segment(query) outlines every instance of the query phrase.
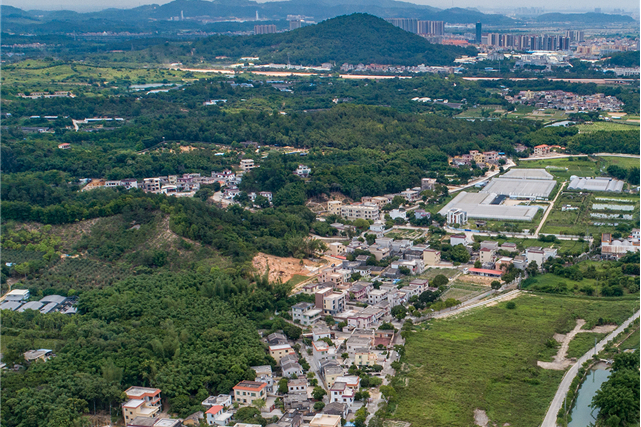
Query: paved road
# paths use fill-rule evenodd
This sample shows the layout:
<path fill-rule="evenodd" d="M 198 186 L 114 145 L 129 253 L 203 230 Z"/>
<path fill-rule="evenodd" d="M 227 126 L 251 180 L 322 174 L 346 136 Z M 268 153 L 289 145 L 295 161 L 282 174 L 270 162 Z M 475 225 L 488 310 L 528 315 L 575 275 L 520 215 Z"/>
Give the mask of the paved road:
<path fill-rule="evenodd" d="M 594 349 L 591 349 L 578 360 L 567 372 L 564 376 L 561 383 L 558 388 L 553 400 L 548 410 L 541 427 L 556 427 L 556 423 L 557 415 L 569 390 L 570 386 L 580 367 L 589 359 L 594 355 Z M 608 342 L 612 340 L 626 328 L 631 323 L 637 318 L 638 318 L 640 313 L 638 310 L 633 316 L 628 319 L 620 326 L 616 330 L 611 333 L 604 339 L 597 344 L 597 353 L 601 351 Z"/>
<path fill-rule="evenodd" d="M 562 192 L 567 182 L 568 181 L 564 181 L 561 185 L 561 186 L 554 199 L 547 210 L 546 211 L 542 219 L 533 236 L 536 238 L 538 238 L 540 230 L 541 230 L 547 219 L 550 213 L 553 209 L 556 202 L 558 198 Z"/>

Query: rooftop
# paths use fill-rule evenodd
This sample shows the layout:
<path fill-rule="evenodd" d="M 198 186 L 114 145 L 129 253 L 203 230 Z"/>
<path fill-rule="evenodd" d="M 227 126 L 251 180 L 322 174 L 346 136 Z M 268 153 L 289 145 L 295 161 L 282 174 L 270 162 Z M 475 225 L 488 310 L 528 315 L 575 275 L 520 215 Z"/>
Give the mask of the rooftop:
<path fill-rule="evenodd" d="M 129 408 L 137 408 L 141 406 L 144 402 L 144 400 L 140 399 L 131 399 L 122 405 L 124 406 L 122 407 Z"/>
<path fill-rule="evenodd" d="M 320 414 L 316 414 L 310 423 L 310 427 L 331 427 L 340 425 L 341 421 L 341 416 L 339 415 Z"/>
<path fill-rule="evenodd" d="M 245 380 L 240 382 L 235 386 L 232 388 L 235 390 L 239 389 L 242 390 L 255 391 L 259 391 L 265 388 L 266 384 L 264 383 L 253 381 L 252 381 Z"/>
<path fill-rule="evenodd" d="M 292 349 L 291 345 L 287 344 L 281 344 L 279 345 L 269 346 L 269 350 L 272 351 L 285 350 Z"/>
<path fill-rule="evenodd" d="M 160 393 L 162 390 L 155 388 L 141 387 L 133 386 L 126 390 L 125 394 L 131 399 L 146 397 L 153 397 Z"/>
<path fill-rule="evenodd" d="M 462 190 L 458 195 L 439 211 L 439 214 L 444 215 L 451 209 L 458 208 L 467 212 L 468 218 L 479 219 L 493 219 L 516 220 L 531 221 L 537 213 L 539 207 L 535 206 L 519 206 L 493 205 L 489 204 L 498 196 L 496 194 L 478 193 L 468 193 Z"/>
<path fill-rule="evenodd" d="M 204 413 L 209 414 L 210 414 L 214 415 L 223 410 L 224 409 L 223 406 L 217 405 L 213 405 Z"/>
<path fill-rule="evenodd" d="M 516 169 L 512 168 L 506 173 L 501 177 L 510 178 L 517 178 L 524 179 L 522 178 L 541 179 L 552 180 L 554 177 L 544 169 Z"/>

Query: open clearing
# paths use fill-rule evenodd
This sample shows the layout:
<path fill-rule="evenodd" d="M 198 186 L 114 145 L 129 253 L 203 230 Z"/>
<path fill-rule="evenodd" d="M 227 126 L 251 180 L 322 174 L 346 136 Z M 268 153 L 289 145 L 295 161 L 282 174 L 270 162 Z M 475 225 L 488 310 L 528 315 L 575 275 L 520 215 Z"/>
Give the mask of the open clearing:
<path fill-rule="evenodd" d="M 299 283 L 308 277 L 303 278 L 299 276 L 308 276 L 314 273 L 321 264 L 315 263 L 305 259 L 301 265 L 301 260 L 294 258 L 283 258 L 262 253 L 258 253 L 253 260 L 253 265 L 260 275 L 264 274 L 267 269 L 269 269 L 269 281 L 275 281 L 280 280 L 284 283 L 296 276 L 296 282 Z"/>
<path fill-rule="evenodd" d="M 539 426 L 564 372 L 544 370 L 535 363 L 550 352 L 544 344 L 558 333 L 568 333 L 575 327 L 577 318 L 585 319 L 587 327 L 592 328 L 601 316 L 621 323 L 638 309 L 638 301 L 627 300 L 524 295 L 515 299 L 516 309 L 508 310 L 505 302 L 448 320 L 433 320 L 427 329 L 413 333 L 407 339 L 405 360 L 409 370 L 404 373 L 409 385 L 399 389 L 399 405 L 391 418 L 411 422 L 413 427 L 432 426 L 470 426 L 475 424 L 475 410 L 484 410 L 488 417 L 490 425 Z"/>

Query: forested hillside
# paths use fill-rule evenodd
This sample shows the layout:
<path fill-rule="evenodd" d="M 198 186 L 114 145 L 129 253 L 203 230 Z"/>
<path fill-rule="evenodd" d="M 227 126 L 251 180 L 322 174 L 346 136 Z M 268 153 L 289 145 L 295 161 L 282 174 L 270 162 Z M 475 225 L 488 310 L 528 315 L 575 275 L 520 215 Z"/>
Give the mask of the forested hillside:
<path fill-rule="evenodd" d="M 319 65 L 326 62 L 333 62 L 340 65 L 345 62 L 353 64 L 364 63 L 411 65 L 427 64 L 432 65 L 450 65 L 457 56 L 464 54 L 474 54 L 475 50 L 428 43 L 426 39 L 393 26 L 382 19 L 366 14 L 354 14 L 330 19 L 319 24 L 298 29 L 290 32 L 242 37 L 217 36 L 201 40 L 189 47 L 195 49 L 194 54 L 208 58 L 219 56 L 227 56 L 232 58 L 254 56 L 259 57 L 261 63 L 290 63 L 308 65 Z"/>
<path fill-rule="evenodd" d="M 9 363 L 20 360 L 22 353 L 38 343 L 46 342 L 58 356 L 45 363 L 35 364 L 25 372 L 3 373 L 2 382 L 3 401 L 2 424 L 8 427 L 77 425 L 79 416 L 100 411 L 119 410 L 123 389 L 133 385 L 157 386 L 169 400 L 171 411 L 183 417 L 200 408 L 200 402 L 210 394 L 228 393 L 239 380 L 256 378 L 249 366 L 269 364 L 270 360 L 255 328 L 272 329 L 282 327 L 280 323 L 267 320 L 271 311 L 285 309 L 295 301 L 285 299 L 286 287 L 255 286 L 242 279 L 233 279 L 222 273 L 204 274 L 183 273 L 178 275 L 165 274 L 127 279 L 110 288 L 83 293 L 78 304 L 79 314 L 72 317 L 60 314 L 20 313 L 3 311 L 3 344 L 6 348 L 2 362 Z"/>

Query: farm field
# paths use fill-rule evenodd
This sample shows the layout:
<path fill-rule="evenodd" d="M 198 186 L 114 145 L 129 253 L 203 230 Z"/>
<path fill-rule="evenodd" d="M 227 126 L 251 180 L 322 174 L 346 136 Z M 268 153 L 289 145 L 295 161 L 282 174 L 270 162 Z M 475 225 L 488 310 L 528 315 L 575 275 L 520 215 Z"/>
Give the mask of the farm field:
<path fill-rule="evenodd" d="M 633 226 L 639 222 L 639 200 L 637 195 L 602 193 L 593 193 L 563 192 L 559 197 L 554 207 L 541 231 L 542 234 L 575 234 L 586 233 L 595 236 L 605 232 L 615 231 L 616 225 L 627 224 Z M 623 212 L 607 210 L 597 210 L 593 208 L 593 204 L 604 204 L 625 205 L 624 199 L 634 203 L 634 209 L 630 212 Z M 590 216 L 592 214 L 621 215 L 632 215 L 632 219 L 626 219 L 622 217 L 602 218 Z M 579 208 L 576 210 L 561 210 L 565 204 Z M 596 198 L 617 199 L 622 200 L 618 202 L 602 200 Z"/>
<path fill-rule="evenodd" d="M 455 269 L 448 269 L 432 268 L 428 268 L 424 273 L 414 278 L 431 280 L 438 275 L 443 275 L 450 279 L 458 274 L 459 274 L 459 270 Z"/>
<path fill-rule="evenodd" d="M 575 326 L 577 317 L 585 319 L 590 328 L 603 316 L 620 323 L 638 309 L 639 301 L 588 299 L 525 295 L 515 299 L 516 309 L 508 310 L 505 303 L 475 311 L 469 315 L 453 319 L 432 321 L 425 329 L 410 334 L 407 340 L 403 372 L 396 382 L 407 385 L 398 387 L 399 403 L 391 418 L 412 423 L 416 427 L 441 426 L 474 426 L 474 409 L 483 409 L 487 414 L 491 425 L 510 425 L 516 427 L 539 426 L 563 375 L 562 371 L 550 371 L 537 367 L 536 360 L 550 352 L 545 343 L 556 333 L 567 333 Z"/>
<path fill-rule="evenodd" d="M 639 127 L 639 123 L 633 124 L 628 124 L 616 122 L 594 122 L 589 124 L 583 124 L 577 125 L 580 133 L 591 133 L 601 131 L 624 131 L 633 130 Z"/>
<path fill-rule="evenodd" d="M 496 241 L 501 245 L 506 242 L 516 243 L 519 250 L 524 250 L 529 247 L 543 247 L 541 248 L 553 247 L 557 248 L 559 254 L 580 254 L 586 251 L 588 248 L 589 243 L 585 242 L 566 240 L 562 240 L 554 242 L 546 242 L 535 239 L 524 239 L 502 238 L 494 237 L 478 236 L 475 240 L 479 242 L 487 240 Z"/>
<path fill-rule="evenodd" d="M 447 291 L 441 296 L 441 299 L 444 300 L 451 298 L 461 301 L 467 300 L 490 290 L 489 286 L 484 286 L 461 281 L 455 280 L 449 287 Z"/>
<path fill-rule="evenodd" d="M 531 106 L 520 106 L 513 112 L 508 113 L 506 116 L 508 118 L 512 118 L 525 119 L 545 121 L 556 121 L 565 119 L 567 115 L 564 111 L 560 110 L 550 109 L 546 109 L 542 111 Z"/>

